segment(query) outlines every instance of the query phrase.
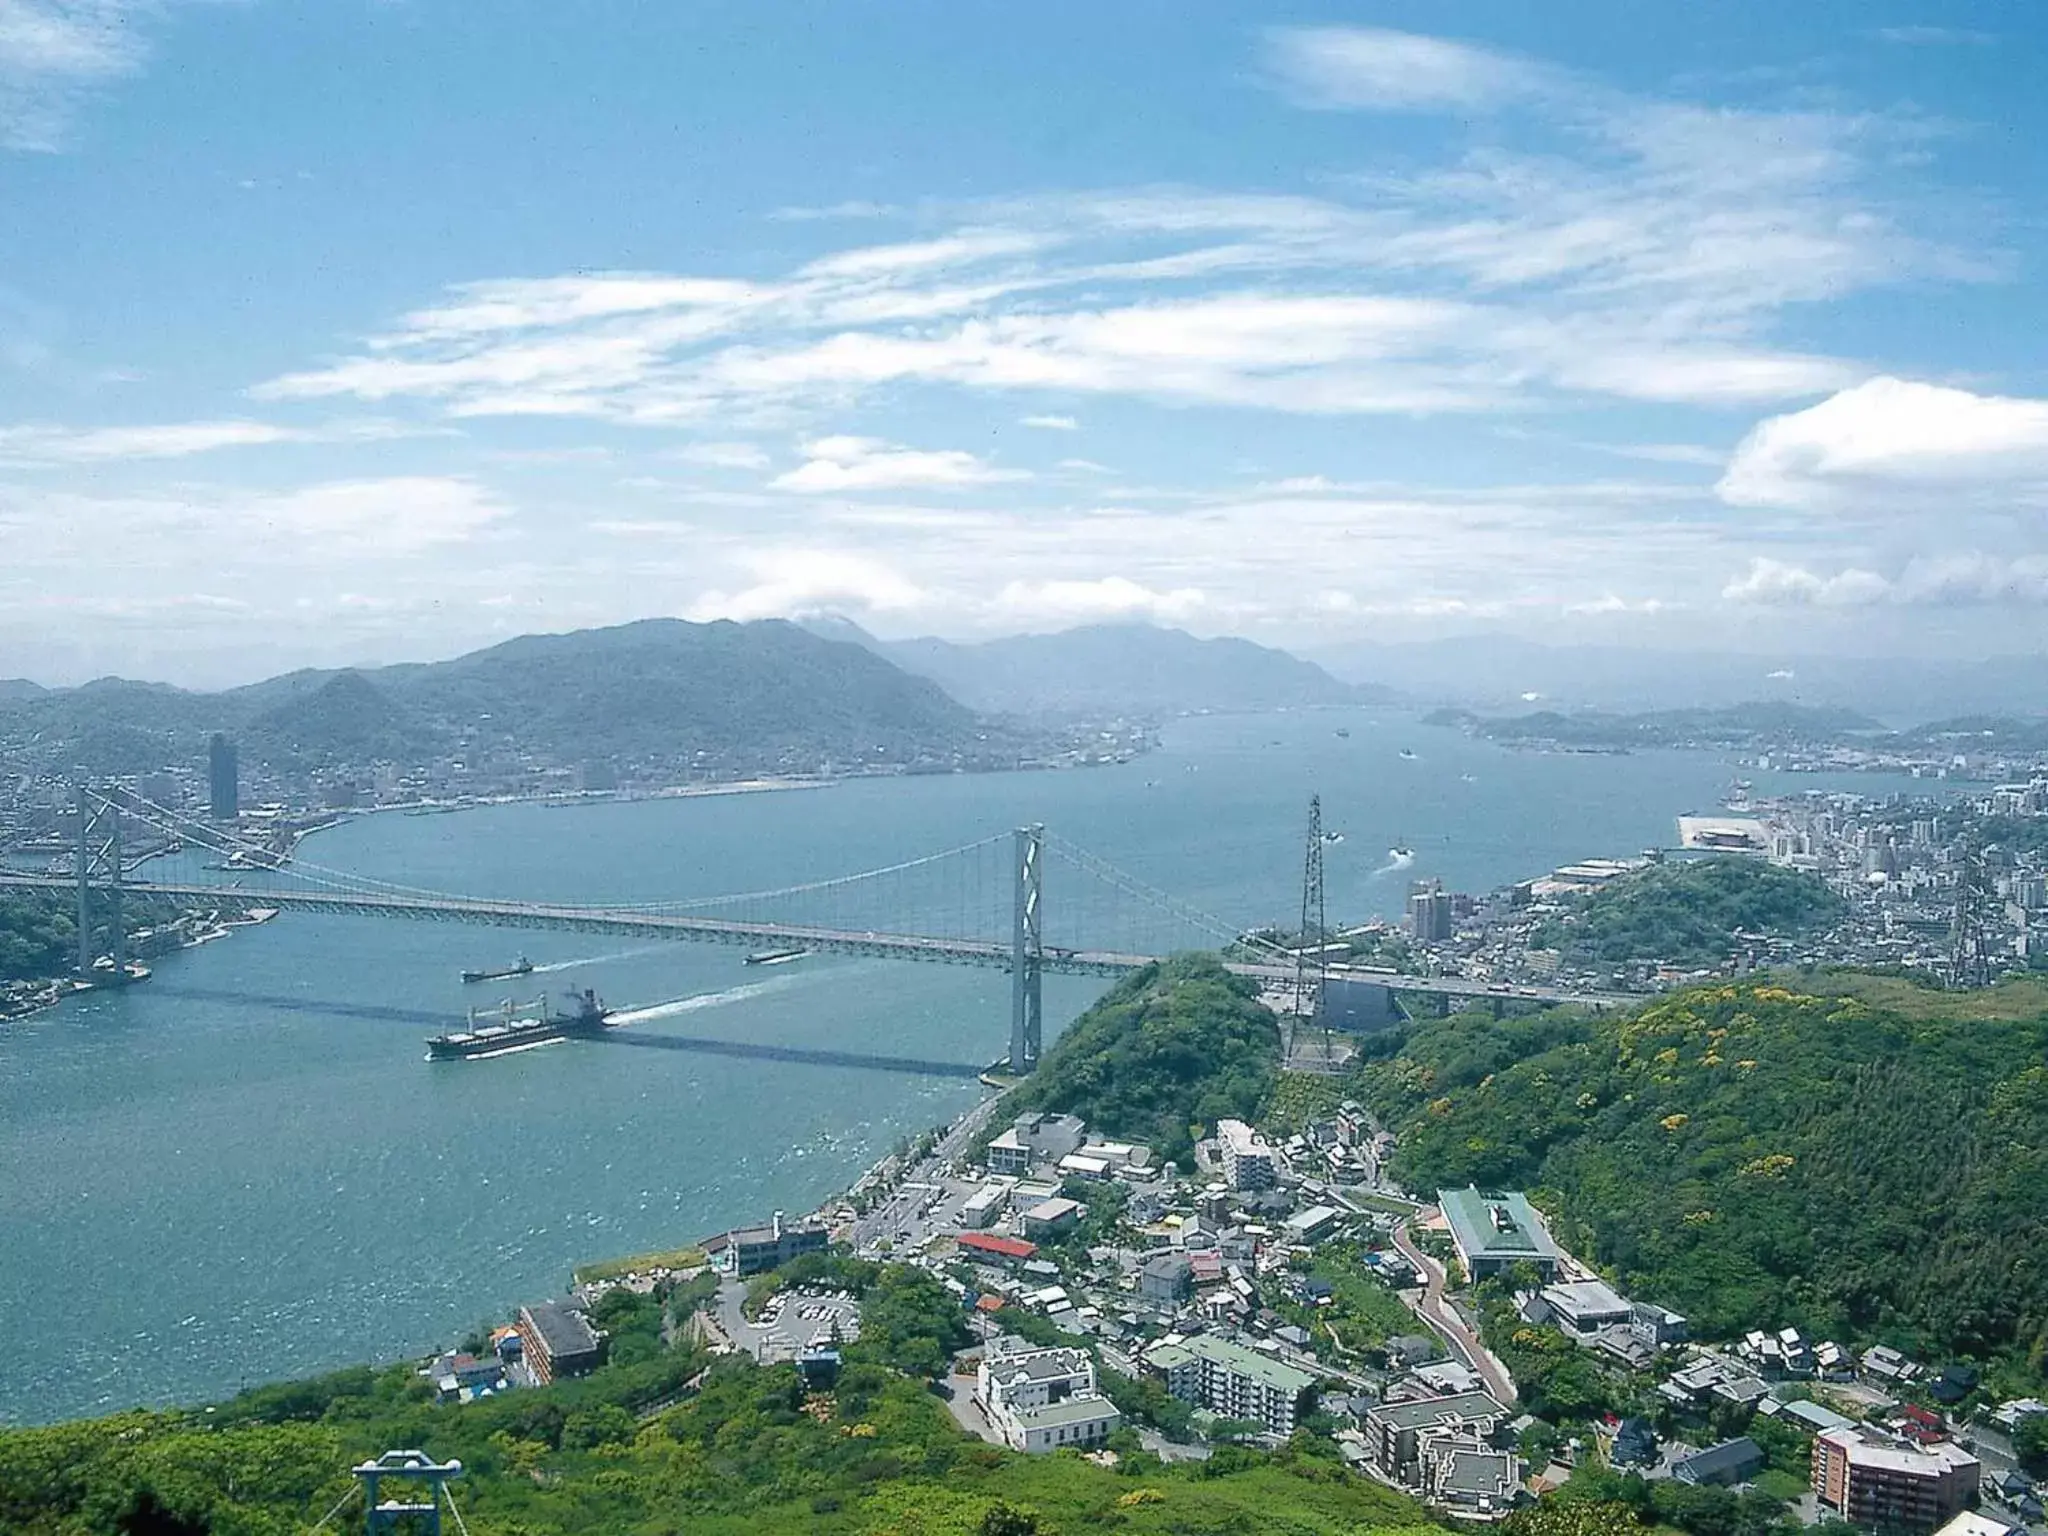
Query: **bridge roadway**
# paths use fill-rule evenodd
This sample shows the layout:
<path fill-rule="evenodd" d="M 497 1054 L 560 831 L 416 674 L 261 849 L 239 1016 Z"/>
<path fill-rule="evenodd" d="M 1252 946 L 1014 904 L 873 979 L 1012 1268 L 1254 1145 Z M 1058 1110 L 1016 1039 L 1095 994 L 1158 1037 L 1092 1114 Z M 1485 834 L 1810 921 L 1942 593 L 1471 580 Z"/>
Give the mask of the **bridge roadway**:
<path fill-rule="evenodd" d="M 188 900 L 231 899 L 241 904 L 297 911 L 583 932 L 616 936 L 810 950 L 870 957 L 1009 968 L 1012 946 L 1002 941 L 944 938 L 732 920 L 680 914 L 466 898 L 434 898 L 191 883 L 125 881 L 123 892 Z M 1403 991 L 1467 998 L 1495 998 L 1614 1007 L 1643 1001 L 1630 994 L 1577 992 L 1555 987 L 1489 984 L 1464 978 L 1424 977 L 1333 968 L 1333 976 Z M 1156 961 L 1158 956 L 1046 946 L 1040 968 L 1049 973 L 1117 977 Z M 65 876 L 0 873 L 0 888 L 72 891 L 76 881 Z M 1232 972 L 1263 981 L 1291 981 L 1295 971 L 1288 965 L 1230 963 Z"/>

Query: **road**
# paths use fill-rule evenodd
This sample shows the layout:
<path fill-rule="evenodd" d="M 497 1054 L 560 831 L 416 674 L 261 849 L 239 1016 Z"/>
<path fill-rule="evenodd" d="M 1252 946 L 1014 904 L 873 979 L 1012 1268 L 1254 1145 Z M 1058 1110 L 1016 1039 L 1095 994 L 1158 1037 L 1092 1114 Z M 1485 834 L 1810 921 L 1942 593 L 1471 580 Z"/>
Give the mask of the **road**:
<path fill-rule="evenodd" d="M 1494 1356 L 1445 1299 L 1445 1267 L 1413 1243 L 1403 1223 L 1396 1223 L 1391 1236 L 1395 1247 L 1426 1280 L 1421 1295 L 1409 1297 L 1409 1304 L 1423 1321 L 1442 1338 L 1455 1356 L 1479 1375 L 1489 1392 L 1506 1405 L 1515 1403 L 1516 1388 L 1505 1366 Z M 1435 1216 L 1434 1208 L 1423 1211 L 1425 1217 Z"/>
<path fill-rule="evenodd" d="M 963 1155 L 992 1115 L 1001 1096 L 993 1095 L 968 1111 L 945 1132 L 927 1155 L 901 1173 L 895 1187 L 877 1207 L 855 1220 L 852 1236 L 855 1253 L 865 1256 L 885 1239 L 894 1253 L 915 1252 L 937 1231 L 940 1200 L 928 1213 L 925 1209 L 951 1164 Z"/>

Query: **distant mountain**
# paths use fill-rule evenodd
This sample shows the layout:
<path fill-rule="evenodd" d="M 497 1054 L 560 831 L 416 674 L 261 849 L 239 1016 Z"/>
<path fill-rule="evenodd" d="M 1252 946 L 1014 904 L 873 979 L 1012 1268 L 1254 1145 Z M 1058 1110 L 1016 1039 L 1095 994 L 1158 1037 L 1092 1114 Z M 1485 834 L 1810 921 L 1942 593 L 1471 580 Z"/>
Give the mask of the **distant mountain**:
<path fill-rule="evenodd" d="M 0 679 L 0 706 L 35 697 L 45 691 L 40 685 L 26 679 Z"/>
<path fill-rule="evenodd" d="M 1541 711 L 1505 717 L 1487 717 L 1460 710 L 1442 710 L 1425 717 L 1426 723 L 1458 726 L 1490 741 L 1588 748 L 1745 747 L 1838 740 L 1853 735 L 1884 736 L 1881 723 L 1856 711 L 1761 701 L 1750 701 L 1725 708 L 1652 711 L 1634 714 Z"/>
<path fill-rule="evenodd" d="M 1895 725 L 1964 712 L 2019 714 L 2048 711 L 2048 657 L 2009 655 L 1968 661 L 1923 657 L 1869 658 L 1673 651 L 1642 647 L 1544 644 L 1497 633 L 1417 642 L 1353 643 L 1311 653 L 1314 659 L 1345 680 L 1388 682 L 1425 701 L 1495 708 L 1515 703 L 1628 711 L 1676 707 L 1722 707 L 1755 700 L 1849 708 L 1873 714 Z"/>
<path fill-rule="evenodd" d="M 1174 715 L 1204 711 L 1233 712 L 1386 701 L 1390 691 L 1344 684 L 1320 667 L 1280 650 L 1235 638 L 1201 639 L 1179 630 L 1140 624 L 1105 624 L 975 643 L 958 643 L 930 637 L 896 642 L 879 641 L 843 617 L 811 621 L 813 632 L 866 646 L 908 670 L 933 679 L 954 697 L 978 710 L 1013 715 Z"/>
<path fill-rule="evenodd" d="M 605 629 L 523 637 L 449 661 L 340 672 L 302 671 L 216 694 L 115 679 L 0 698 L 0 752 L 50 772 L 79 763 L 99 773 L 137 773 L 202 754 L 207 733 L 224 729 L 239 737 L 244 763 L 297 772 L 336 763 L 412 762 L 453 751 L 471 763 L 653 761 L 704 768 L 815 768 L 826 762 L 900 762 L 980 750 L 982 723 L 929 679 L 910 675 L 865 647 L 827 640 L 786 622 L 692 624 L 677 620 L 652 620 Z"/>

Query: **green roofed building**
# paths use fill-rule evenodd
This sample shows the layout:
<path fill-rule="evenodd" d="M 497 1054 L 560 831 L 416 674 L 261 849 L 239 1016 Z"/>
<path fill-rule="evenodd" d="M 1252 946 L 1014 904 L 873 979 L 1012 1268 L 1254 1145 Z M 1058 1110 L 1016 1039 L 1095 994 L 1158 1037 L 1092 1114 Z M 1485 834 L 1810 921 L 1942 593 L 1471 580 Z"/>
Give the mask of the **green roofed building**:
<path fill-rule="evenodd" d="M 1438 1202 L 1450 1227 L 1452 1239 L 1467 1278 L 1474 1281 L 1505 1272 L 1518 1264 L 1528 1264 L 1547 1282 L 1554 1278 L 1560 1263 L 1560 1252 L 1538 1213 L 1521 1192 L 1480 1192 L 1475 1186 L 1459 1190 L 1439 1190 Z"/>
<path fill-rule="evenodd" d="M 1318 1380 L 1313 1374 L 1238 1344 L 1203 1334 L 1180 1340 L 1171 1335 L 1146 1353 L 1145 1367 L 1162 1378 L 1170 1394 L 1224 1417 L 1262 1424 L 1272 1435 L 1290 1435 Z"/>

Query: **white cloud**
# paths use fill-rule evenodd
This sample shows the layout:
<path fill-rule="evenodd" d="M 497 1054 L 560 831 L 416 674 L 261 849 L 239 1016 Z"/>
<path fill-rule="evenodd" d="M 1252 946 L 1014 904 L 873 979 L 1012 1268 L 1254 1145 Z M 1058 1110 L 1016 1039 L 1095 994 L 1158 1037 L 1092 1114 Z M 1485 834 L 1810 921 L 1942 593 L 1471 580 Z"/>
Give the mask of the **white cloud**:
<path fill-rule="evenodd" d="M 826 610 L 884 612 L 915 608 L 925 597 L 919 588 L 887 564 L 864 555 L 841 550 L 792 548 L 752 552 L 742 560 L 754 583 L 736 592 L 708 591 L 692 605 L 686 616 L 699 622 L 722 618 L 740 621 L 795 617 Z"/>
<path fill-rule="evenodd" d="M 61 148 L 73 114 L 91 86 L 138 70 L 145 54 L 137 31 L 140 17 L 154 7 L 131 0 L 0 0 L 0 148 L 49 152 Z"/>
<path fill-rule="evenodd" d="M 838 493 L 914 487 L 981 485 L 1029 478 L 1022 472 L 996 469 L 968 452 L 956 450 L 925 451 L 898 447 L 874 439 L 852 436 L 831 436 L 803 444 L 807 462 L 769 482 L 774 489 L 811 493 Z"/>
<path fill-rule="evenodd" d="M 1997 41 L 1996 34 L 1981 30 L 1930 25 L 1897 25 L 1877 28 L 1875 34 L 1882 41 L 1908 46 L 1986 45 Z"/>
<path fill-rule="evenodd" d="M 1396 111 L 1487 107 L 1548 94 L 1561 88 L 1562 72 L 1523 59 L 1458 41 L 1386 29 L 1355 27 L 1322 27 L 1283 30 L 1269 37 L 1266 63 L 1298 103 L 1318 108 Z"/>
<path fill-rule="evenodd" d="M 230 448 L 293 443 L 367 442 L 421 434 L 422 429 L 398 423 L 369 421 L 300 428 L 247 419 L 220 420 L 84 429 L 37 425 L 0 428 L 0 464 L 36 466 L 185 457 Z"/>
<path fill-rule="evenodd" d="M 1947 497 L 1973 490 L 2028 494 L 2048 480 L 2048 401 L 1974 394 L 1969 391 L 1881 376 L 1840 391 L 1815 406 L 1762 421 L 1738 446 L 1717 489 L 1724 500 L 1736 505 L 1816 508 Z"/>
<path fill-rule="evenodd" d="M 1073 624 L 1121 618 L 1145 618 L 1167 622 L 1185 622 L 1206 607 L 1205 593 L 1191 586 L 1161 591 L 1118 575 L 1089 580 L 1013 581 L 1002 587 L 996 607 L 1014 619 L 1035 627 L 1048 623 Z"/>
<path fill-rule="evenodd" d="M 1070 432 L 1078 430 L 1079 422 L 1075 417 L 1068 415 L 1041 415 L 1026 415 L 1019 420 L 1021 425 L 1037 429 Z"/>
<path fill-rule="evenodd" d="M 1723 597 L 1732 601 L 1765 605 L 1852 608 L 1882 604 L 1923 608 L 2025 605 L 2048 605 L 2048 556 L 2000 557 L 1973 551 L 1959 554 L 1916 557 L 1906 562 L 1895 578 L 1856 566 L 1825 576 L 1801 566 L 1764 558 L 1754 559 L 1748 571 L 1724 586 Z"/>
<path fill-rule="evenodd" d="M 749 442 L 706 442 L 688 445 L 674 450 L 672 456 L 683 461 L 708 467 L 738 470 L 758 470 L 768 467 L 770 460 L 766 452 L 757 445 Z"/>

